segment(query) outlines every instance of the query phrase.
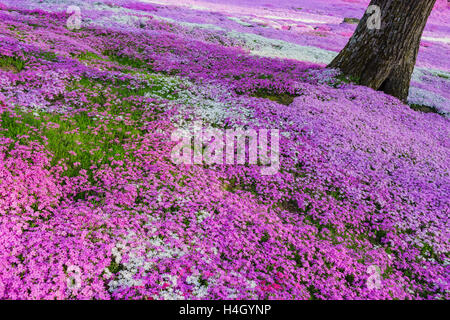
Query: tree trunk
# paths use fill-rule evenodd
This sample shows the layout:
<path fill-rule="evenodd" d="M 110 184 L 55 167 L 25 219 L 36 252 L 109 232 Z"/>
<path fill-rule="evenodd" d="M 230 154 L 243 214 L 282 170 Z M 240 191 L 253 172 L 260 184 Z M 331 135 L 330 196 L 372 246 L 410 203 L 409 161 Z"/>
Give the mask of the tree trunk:
<path fill-rule="evenodd" d="M 369 6 L 376 5 L 381 9 L 381 29 L 369 29 L 368 20 L 374 18 L 368 10 L 360 21 L 355 32 L 345 47 L 334 60 L 330 63 L 329 67 L 339 69 L 345 74 L 359 80 L 359 84 L 379 90 L 396 97 L 405 102 L 407 101 L 411 77 L 415 64 L 420 44 L 420 40 L 428 18 L 432 10 L 436 0 L 372 0 Z"/>

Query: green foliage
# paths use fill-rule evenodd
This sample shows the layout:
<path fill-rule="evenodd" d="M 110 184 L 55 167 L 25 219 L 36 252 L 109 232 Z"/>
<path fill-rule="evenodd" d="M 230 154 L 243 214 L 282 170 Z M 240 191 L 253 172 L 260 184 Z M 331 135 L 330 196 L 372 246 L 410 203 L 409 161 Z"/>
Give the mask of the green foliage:
<path fill-rule="evenodd" d="M 279 93 L 265 89 L 258 89 L 251 95 L 254 97 L 263 98 L 271 100 L 284 105 L 290 105 L 294 100 L 297 96 L 286 92 Z"/>
<path fill-rule="evenodd" d="M 57 62 L 58 60 L 58 59 L 57 55 L 53 52 L 42 51 L 36 54 L 35 53 L 35 58 L 36 57 L 39 59 L 51 62 Z"/>
<path fill-rule="evenodd" d="M 425 113 L 435 113 L 440 114 L 440 113 L 435 107 L 423 105 L 415 104 L 411 104 L 410 106 L 412 110 L 419 111 Z"/>
<path fill-rule="evenodd" d="M 119 272 L 119 271 L 123 270 L 123 265 L 119 263 L 118 263 L 114 260 L 112 260 L 110 265 L 108 267 L 109 271 L 114 274 Z"/>
<path fill-rule="evenodd" d="M 133 135 L 138 135 L 139 131 L 132 126 L 118 121 L 109 121 L 107 126 L 99 126 L 99 121 L 94 116 L 84 112 L 76 113 L 70 116 L 53 113 L 43 113 L 37 118 L 31 112 L 18 111 L 12 112 L 4 112 L 1 116 L 1 127 L 8 130 L 3 132 L 4 136 L 17 140 L 21 135 L 25 135 L 46 145 L 46 149 L 53 154 L 52 166 L 63 159 L 68 166 L 65 176 L 77 176 L 81 168 L 90 171 L 93 163 L 100 164 L 111 163 L 110 159 L 121 160 L 128 158 L 124 145 Z"/>
<path fill-rule="evenodd" d="M 118 97 L 125 98 L 133 96 L 144 96 L 147 94 L 151 93 L 166 100 L 174 100 L 178 96 L 174 93 L 177 89 L 176 84 L 159 77 L 151 75 L 147 75 L 146 77 L 149 83 L 148 85 L 141 84 L 137 86 L 131 86 L 130 81 L 128 80 L 117 80 L 113 81 L 102 79 L 96 79 L 84 77 L 74 84 L 73 88 L 68 88 L 69 91 L 76 89 L 78 85 L 97 93 L 97 95 L 90 95 L 89 99 L 94 103 L 102 105 L 106 103 L 105 90 L 107 89 L 118 96 Z M 126 110 L 126 106 L 122 105 L 118 108 L 123 111 Z"/>
<path fill-rule="evenodd" d="M 83 61 L 100 60 L 106 60 L 102 58 L 95 53 L 87 51 L 86 51 L 84 52 L 83 52 L 77 56 L 79 60 Z"/>
<path fill-rule="evenodd" d="M 260 243 L 264 243 L 268 241 L 270 238 L 270 236 L 266 230 L 260 240 Z"/>
<path fill-rule="evenodd" d="M 106 50 L 103 54 L 108 57 L 113 61 L 123 65 L 138 69 L 145 69 L 151 71 L 152 71 L 151 66 L 146 62 L 137 58 L 128 56 L 123 54 L 119 54 L 114 51 L 110 50 Z"/>
<path fill-rule="evenodd" d="M 22 59 L 18 57 L 13 57 L 0 55 L 0 69 L 2 69 L 8 71 L 18 72 L 22 71 L 25 66 L 25 61 Z"/>
<path fill-rule="evenodd" d="M 358 24 L 360 20 L 357 18 L 351 18 L 347 17 L 346 18 L 345 17 L 343 21 L 344 23 L 353 24 Z"/>
<path fill-rule="evenodd" d="M 346 84 L 352 83 L 355 84 L 359 84 L 360 82 L 360 78 L 355 76 L 347 75 L 341 73 L 333 79 L 335 80 L 331 83 L 329 83 L 329 85 L 336 88 L 340 87 L 343 83 Z"/>
<path fill-rule="evenodd" d="M 436 73 L 437 76 L 444 79 L 448 79 L 446 80 L 450 79 L 450 75 L 442 73 Z"/>

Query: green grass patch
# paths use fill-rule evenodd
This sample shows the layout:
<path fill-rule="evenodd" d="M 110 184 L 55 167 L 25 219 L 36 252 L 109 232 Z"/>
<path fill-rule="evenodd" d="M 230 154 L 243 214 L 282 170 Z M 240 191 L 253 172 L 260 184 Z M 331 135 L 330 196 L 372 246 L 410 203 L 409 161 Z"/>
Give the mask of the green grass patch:
<path fill-rule="evenodd" d="M 435 75 L 441 78 L 449 80 L 447 79 L 450 79 L 450 75 L 442 73 L 436 73 Z"/>
<path fill-rule="evenodd" d="M 350 84 L 350 83 L 359 85 L 358 84 L 360 83 L 360 78 L 355 76 L 347 75 L 341 73 L 332 80 L 333 81 L 328 82 L 328 85 L 332 87 L 337 88 L 341 87 L 342 84 Z"/>
<path fill-rule="evenodd" d="M 410 107 L 412 109 L 416 111 L 417 111 L 425 113 L 433 113 L 440 114 L 440 113 L 435 107 L 423 105 L 415 104 L 411 104 Z"/>
<path fill-rule="evenodd" d="M 144 69 L 148 71 L 153 71 L 150 64 L 142 60 L 129 56 L 123 54 L 119 54 L 116 52 L 111 50 L 107 50 L 102 54 L 109 57 L 111 61 L 117 62 L 118 64 L 138 69 Z"/>
<path fill-rule="evenodd" d="M 297 96 L 286 92 L 280 93 L 279 93 L 265 89 L 257 89 L 251 96 L 255 97 L 268 99 L 275 102 L 285 105 L 290 105 L 294 100 Z"/>
<path fill-rule="evenodd" d="M 106 59 L 104 59 L 95 53 L 87 51 L 85 51 L 78 55 L 77 56 L 78 59 L 82 61 L 86 61 L 99 60 L 106 61 Z"/>
<path fill-rule="evenodd" d="M 123 160 L 132 157 L 125 148 L 125 144 L 138 136 L 141 132 L 133 127 L 117 121 L 108 121 L 107 125 L 86 112 L 77 113 L 70 116 L 50 113 L 41 113 L 39 117 L 30 112 L 16 110 L 12 112 L 5 112 L 1 114 L 1 127 L 8 130 L 2 132 L 4 136 L 17 140 L 22 135 L 28 135 L 30 139 L 38 141 L 45 145 L 47 150 L 53 154 L 51 165 L 57 164 L 62 158 L 67 166 L 64 176 L 78 176 L 80 170 L 84 169 L 90 172 L 92 165 L 110 164 L 112 159 L 117 160 Z"/>
<path fill-rule="evenodd" d="M 141 82 L 136 82 L 132 86 L 130 80 L 123 80 L 115 79 L 114 81 L 103 79 L 98 79 L 83 77 L 67 90 L 71 91 L 76 89 L 79 84 L 83 87 L 96 94 L 97 95 L 90 95 L 90 99 L 93 103 L 97 103 L 101 105 L 105 104 L 106 100 L 105 91 L 107 88 L 111 92 L 122 98 L 126 98 L 134 96 L 144 96 L 147 94 L 153 94 L 158 97 L 167 100 L 174 100 L 178 98 L 176 92 L 178 88 L 177 83 L 168 79 L 154 75 L 143 75 L 145 79 Z M 122 104 L 116 107 L 123 110 L 124 106 Z"/>
<path fill-rule="evenodd" d="M 58 60 L 58 59 L 57 55 L 53 52 L 42 51 L 40 52 L 35 54 L 35 57 L 39 59 L 51 62 L 57 62 Z"/>
<path fill-rule="evenodd" d="M 348 17 L 344 18 L 343 22 L 349 24 L 358 24 L 360 21 L 360 19 L 356 18 L 355 18 Z"/>
<path fill-rule="evenodd" d="M 7 71 L 19 72 L 23 70 L 25 66 L 25 61 L 22 59 L 18 57 L 13 57 L 0 55 L 0 69 Z"/>

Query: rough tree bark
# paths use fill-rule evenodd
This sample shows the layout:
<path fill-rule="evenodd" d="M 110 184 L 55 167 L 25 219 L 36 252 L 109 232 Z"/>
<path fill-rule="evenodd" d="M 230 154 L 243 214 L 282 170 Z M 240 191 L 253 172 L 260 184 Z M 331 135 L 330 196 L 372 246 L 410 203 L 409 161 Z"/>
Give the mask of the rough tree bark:
<path fill-rule="evenodd" d="M 396 97 L 405 102 L 407 101 L 411 77 L 416 61 L 422 34 L 428 18 L 432 10 L 436 0 L 372 0 L 368 6 L 375 5 L 381 9 L 381 29 L 369 29 L 367 23 L 373 16 L 367 10 L 359 23 L 355 32 L 345 47 L 331 63 L 328 67 L 340 69 L 344 74 L 359 80 L 359 84 L 379 90 Z"/>

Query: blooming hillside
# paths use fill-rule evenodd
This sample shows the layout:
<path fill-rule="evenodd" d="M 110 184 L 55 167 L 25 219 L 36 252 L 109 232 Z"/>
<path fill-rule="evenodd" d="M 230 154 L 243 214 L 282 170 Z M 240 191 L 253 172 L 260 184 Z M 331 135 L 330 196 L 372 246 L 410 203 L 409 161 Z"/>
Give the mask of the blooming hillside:
<path fill-rule="evenodd" d="M 0 13 L 0 299 L 449 299 L 449 225 L 450 163 L 449 88 L 450 84 L 448 8 L 439 0 L 427 26 L 410 92 L 411 106 L 437 112 L 421 113 L 389 96 L 355 84 L 325 66 L 345 44 L 357 25 L 343 22 L 343 18 L 360 18 L 369 1 L 279 1 L 269 6 L 263 1 L 155 1 L 1 1 Z M 171 159 L 173 131 L 199 122 L 214 128 L 278 129 L 280 133 L 280 170 L 274 175 L 262 175 L 259 165 L 177 165 Z M 70 28 L 69 5 L 79 6 L 83 24 Z M 376 271 L 382 279 L 376 286 L 371 282 Z"/>

